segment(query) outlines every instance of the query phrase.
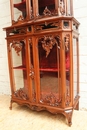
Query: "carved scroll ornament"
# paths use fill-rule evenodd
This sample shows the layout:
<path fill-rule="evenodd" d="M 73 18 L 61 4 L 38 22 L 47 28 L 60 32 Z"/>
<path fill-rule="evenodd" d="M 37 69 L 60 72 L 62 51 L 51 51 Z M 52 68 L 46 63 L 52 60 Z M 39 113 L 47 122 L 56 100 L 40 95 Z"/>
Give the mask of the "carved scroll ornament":
<path fill-rule="evenodd" d="M 14 39 L 11 45 L 12 49 L 13 47 L 16 52 L 18 56 L 21 55 L 19 54 L 22 49 L 24 41 L 18 41 L 20 40 L 14 41 Z"/>
<path fill-rule="evenodd" d="M 35 25 L 34 28 L 35 32 L 41 30 L 49 29 L 54 28 L 61 29 L 62 28 L 61 23 L 61 21 L 57 21 L 53 22 L 46 22 L 42 24 L 38 25 Z"/>
<path fill-rule="evenodd" d="M 51 14 L 50 10 L 46 7 L 43 13 L 46 17 L 46 15 L 51 15 Z"/>
<path fill-rule="evenodd" d="M 41 96 L 40 103 L 49 104 L 51 106 L 60 106 L 62 102 L 62 98 L 59 98 L 58 95 L 57 95 L 53 93 L 42 93 Z"/>
<path fill-rule="evenodd" d="M 54 45 L 57 44 L 58 46 L 58 43 L 55 37 L 53 36 L 44 36 L 43 40 L 41 40 L 42 45 L 43 49 L 46 51 L 46 56 L 47 58 L 49 54 Z"/>
<path fill-rule="evenodd" d="M 23 90 L 21 87 L 19 90 L 15 91 L 14 96 L 20 99 L 27 100 L 28 100 L 28 96 L 27 95 Z"/>

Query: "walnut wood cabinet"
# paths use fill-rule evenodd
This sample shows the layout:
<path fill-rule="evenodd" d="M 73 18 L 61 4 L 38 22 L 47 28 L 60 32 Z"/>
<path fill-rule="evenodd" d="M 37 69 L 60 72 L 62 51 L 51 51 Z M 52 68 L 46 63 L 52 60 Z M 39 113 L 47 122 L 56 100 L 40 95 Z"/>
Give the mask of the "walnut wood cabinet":
<path fill-rule="evenodd" d="M 11 8 L 11 15 L 12 25 L 3 29 L 6 31 L 7 48 L 8 56 L 9 74 L 10 78 L 11 94 L 11 100 L 10 109 L 12 109 L 12 103 L 15 102 L 21 105 L 27 105 L 30 109 L 38 111 L 46 110 L 54 114 L 60 113 L 64 115 L 68 121 L 70 127 L 72 123 L 72 114 L 74 109 L 79 109 L 79 32 L 78 27 L 79 29 L 79 23 L 73 16 L 73 0 L 10 0 Z"/>

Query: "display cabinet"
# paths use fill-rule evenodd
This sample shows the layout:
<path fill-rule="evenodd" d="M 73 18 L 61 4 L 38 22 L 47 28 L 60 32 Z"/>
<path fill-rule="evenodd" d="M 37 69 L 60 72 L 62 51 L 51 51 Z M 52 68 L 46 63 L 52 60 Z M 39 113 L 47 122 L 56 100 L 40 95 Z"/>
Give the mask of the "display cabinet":
<path fill-rule="evenodd" d="M 72 114 L 74 109 L 79 109 L 79 28 L 79 23 L 73 16 L 73 0 L 10 0 L 11 8 L 11 15 L 12 25 L 3 29 L 6 31 L 7 48 L 8 56 L 8 61 L 10 81 L 11 91 L 11 98 L 10 109 L 12 109 L 12 103 L 17 103 L 20 105 L 27 105 L 30 109 L 38 111 L 46 110 L 54 114 L 61 113 L 65 116 L 70 127 L 72 123 Z"/>

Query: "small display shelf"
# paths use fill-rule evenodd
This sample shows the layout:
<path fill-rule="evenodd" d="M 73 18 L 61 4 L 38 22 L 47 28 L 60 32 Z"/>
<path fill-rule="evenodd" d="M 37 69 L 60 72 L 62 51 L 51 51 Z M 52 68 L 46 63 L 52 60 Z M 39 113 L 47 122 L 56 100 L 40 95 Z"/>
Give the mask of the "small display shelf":
<path fill-rule="evenodd" d="M 26 70 L 26 67 L 24 66 L 16 66 L 18 67 L 13 67 L 13 69 L 17 69 Z"/>

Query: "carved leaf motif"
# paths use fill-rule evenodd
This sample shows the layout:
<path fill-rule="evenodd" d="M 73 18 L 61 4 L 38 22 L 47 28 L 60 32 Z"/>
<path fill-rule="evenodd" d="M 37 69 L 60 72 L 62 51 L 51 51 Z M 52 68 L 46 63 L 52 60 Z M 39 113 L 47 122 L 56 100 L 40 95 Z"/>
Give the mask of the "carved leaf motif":
<path fill-rule="evenodd" d="M 59 21 L 60 22 L 55 22 L 51 25 L 54 26 L 58 27 L 57 28 L 57 29 L 61 29 L 61 22 Z"/>
<path fill-rule="evenodd" d="M 49 55 L 50 51 L 56 43 L 57 44 L 58 44 L 56 39 L 52 36 L 44 36 L 44 39 L 41 41 L 43 49 L 46 51 L 46 57 Z"/>
<path fill-rule="evenodd" d="M 50 15 L 51 15 L 51 14 L 50 10 L 46 7 L 43 13 L 45 16 Z"/>
<path fill-rule="evenodd" d="M 28 100 L 28 96 L 27 95 L 23 90 L 21 87 L 19 90 L 15 91 L 14 95 L 18 98 L 20 98 L 18 99 Z"/>
<path fill-rule="evenodd" d="M 18 19 L 18 21 L 20 21 L 24 20 L 24 18 L 21 14 Z"/>
<path fill-rule="evenodd" d="M 13 41 L 12 45 L 10 46 L 13 47 L 18 55 L 19 57 L 19 53 L 22 49 L 22 43 L 19 41 Z"/>
<path fill-rule="evenodd" d="M 58 98 L 56 94 L 50 93 L 43 93 L 42 92 L 41 97 L 40 103 L 43 103 L 48 104 L 52 106 L 59 106 L 61 104 L 62 100 L 61 98 Z"/>
<path fill-rule="evenodd" d="M 26 30 L 25 29 L 21 29 L 20 31 L 19 29 L 19 34 L 26 34 Z"/>
<path fill-rule="evenodd" d="M 38 26 L 40 25 L 34 27 L 35 31 L 42 30 L 42 26 Z"/>

